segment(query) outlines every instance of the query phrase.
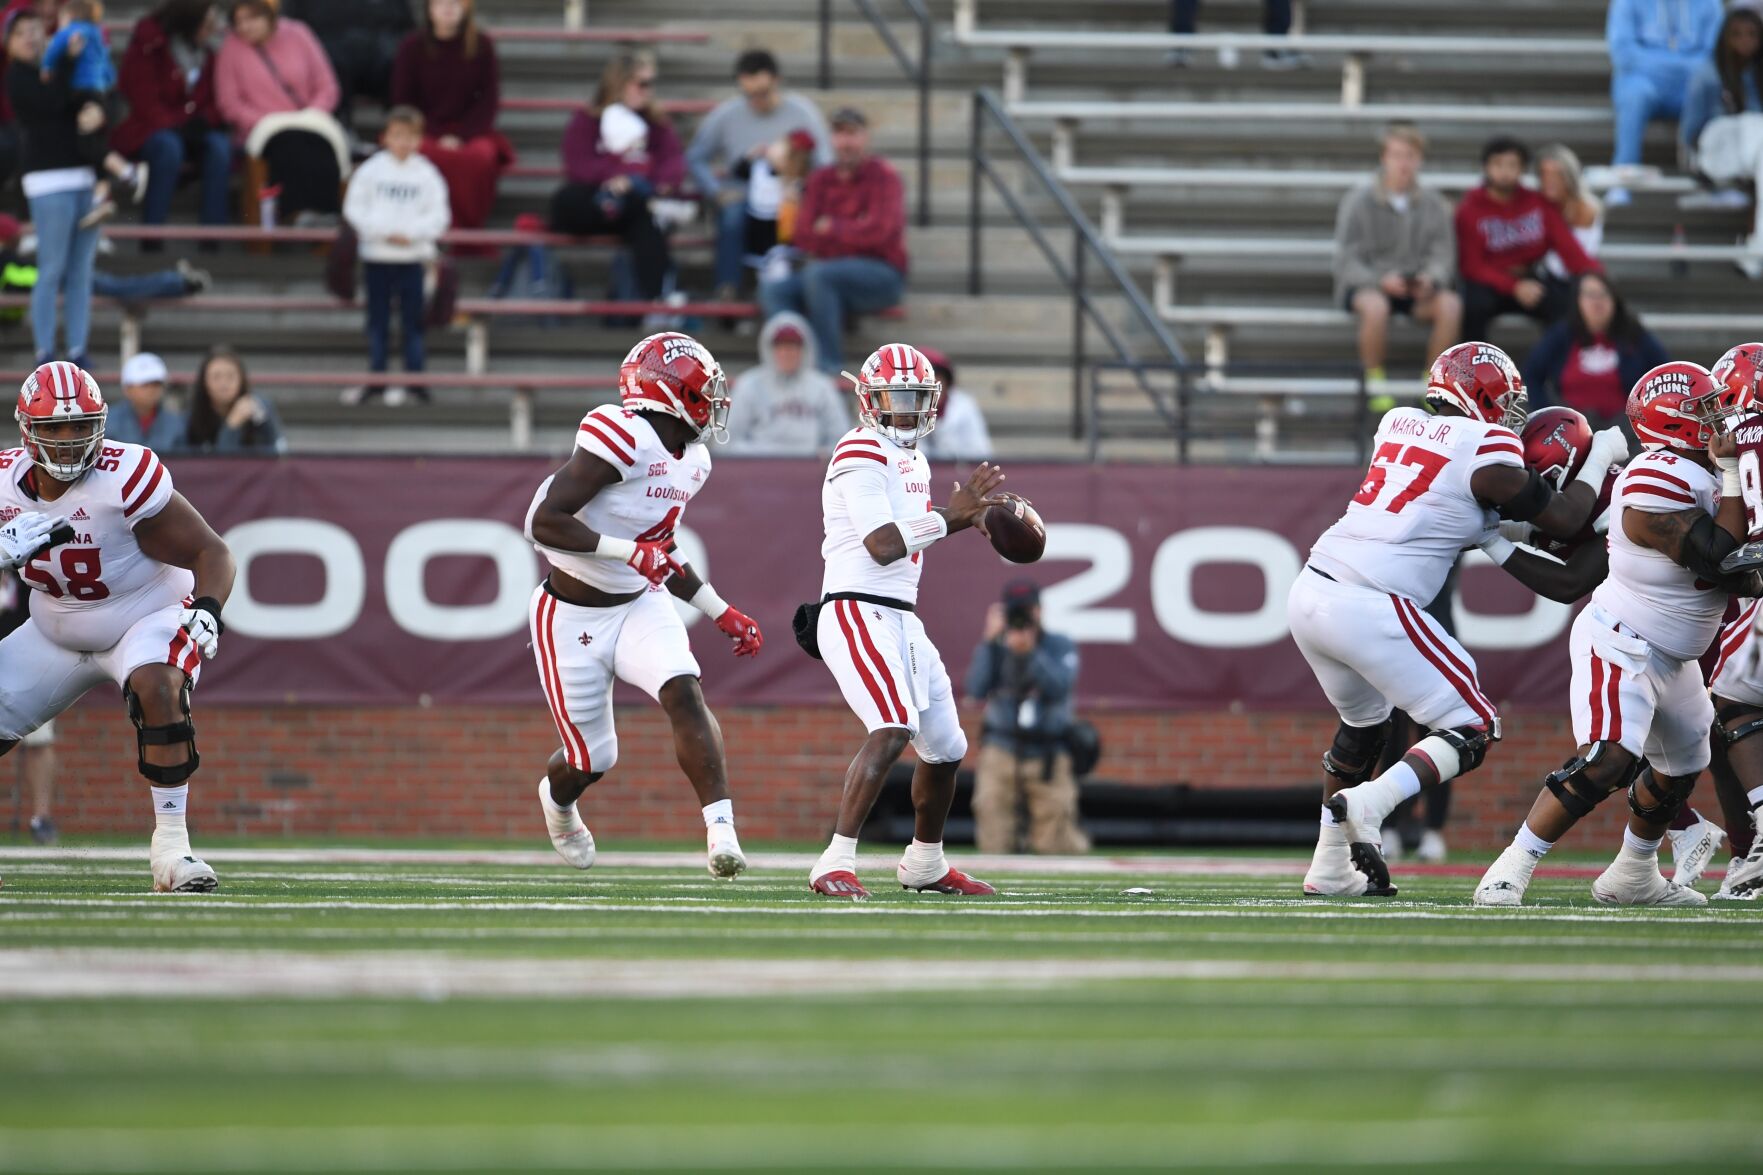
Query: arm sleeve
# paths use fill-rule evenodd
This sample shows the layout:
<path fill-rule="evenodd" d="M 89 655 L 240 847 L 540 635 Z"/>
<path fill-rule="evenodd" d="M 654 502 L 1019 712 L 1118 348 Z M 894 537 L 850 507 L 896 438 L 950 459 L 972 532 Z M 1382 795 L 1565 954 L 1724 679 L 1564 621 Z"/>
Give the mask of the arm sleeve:
<path fill-rule="evenodd" d="M 1361 213 L 1364 201 L 1371 198 L 1364 188 L 1354 188 L 1343 197 L 1337 209 L 1334 262 L 1336 287 L 1343 292 L 1357 287 L 1377 284 L 1378 277 L 1366 252 Z"/>
<path fill-rule="evenodd" d="M 686 166 L 700 195 L 706 198 L 715 197 L 721 184 L 714 165 L 720 153 L 720 131 L 723 109 L 720 105 L 700 123 L 686 151 Z"/>
<path fill-rule="evenodd" d="M 1572 274 L 1577 275 L 1588 272 L 1603 272 L 1599 262 L 1587 254 L 1565 218 L 1551 205 L 1544 204 L 1542 213 L 1548 242 Z"/>
<path fill-rule="evenodd" d="M 804 100 L 804 117 L 815 143 L 813 162 L 816 167 L 832 165 L 834 161 L 829 128 L 819 107 L 811 101 Z"/>
<path fill-rule="evenodd" d="M 395 56 L 390 86 L 390 101 L 392 105 L 409 105 L 428 113 L 417 85 L 416 57 L 421 51 L 421 34 L 413 34 L 401 43 Z"/>
<path fill-rule="evenodd" d="M 1611 503 L 1621 508 L 1631 508 L 1650 513 L 1674 513 L 1702 508 L 1690 483 L 1662 462 L 1650 461 L 1643 455 L 1630 465 L 1617 480 Z"/>
<path fill-rule="evenodd" d="M 375 161 L 370 160 L 357 169 L 345 192 L 343 211 L 343 217 L 361 239 L 374 239 L 380 235 L 378 226 L 375 222 L 372 195 Z"/>
<path fill-rule="evenodd" d="M 133 466 L 125 466 L 129 471 L 121 485 L 121 500 L 124 518 L 131 530 L 141 522 L 158 514 L 170 501 L 175 491 L 170 471 L 150 449 L 142 448 Z"/>
<path fill-rule="evenodd" d="M 822 236 L 815 226 L 821 215 L 821 204 L 824 198 L 823 191 L 825 170 L 818 170 L 810 173 L 804 182 L 796 219 L 792 243 L 796 248 L 810 255 L 817 255 L 822 243 Z"/>
<path fill-rule="evenodd" d="M 873 465 L 867 462 L 850 462 L 852 467 L 836 475 L 832 484 L 841 501 L 847 516 L 860 540 L 894 521 L 888 491 L 885 465 Z M 871 465 L 868 469 L 856 466 Z"/>
<path fill-rule="evenodd" d="M 448 231 L 451 224 L 450 195 L 446 181 L 437 168 L 430 164 L 426 169 L 429 175 L 425 205 L 422 209 L 419 221 L 410 234 L 415 240 L 437 240 Z"/>
<path fill-rule="evenodd" d="M 1719 78 L 1709 64 L 1705 63 L 1692 74 L 1686 89 L 1683 110 L 1679 124 L 1680 141 L 1687 147 L 1694 148 L 1703 129 L 1722 112 Z"/>
<path fill-rule="evenodd" d="M 601 153 L 598 147 L 598 120 L 591 112 L 584 110 L 576 113 L 566 131 L 562 146 L 562 153 L 565 175 L 568 181 L 598 188 L 615 173 L 616 160 Z"/>
<path fill-rule="evenodd" d="M 73 28 L 63 28 L 55 33 L 49 42 L 44 52 L 41 63 L 42 68 L 52 72 L 58 69 L 66 55 L 67 46 L 73 31 Z"/>
<path fill-rule="evenodd" d="M 1489 429 L 1469 460 L 1470 473 L 1489 466 L 1505 465 L 1524 469 L 1522 442 L 1517 434 L 1507 429 L 1497 427 Z"/>
<path fill-rule="evenodd" d="M 340 98 L 340 88 L 330 61 L 316 37 L 308 27 L 302 24 L 296 27 L 300 36 L 304 60 L 303 66 L 306 76 L 298 87 L 302 92 L 307 106 L 328 113 L 336 109 Z"/>
<path fill-rule="evenodd" d="M 621 480 L 628 480 L 634 470 L 636 447 L 634 438 L 623 423 L 614 416 L 618 409 L 603 407 L 590 412 L 579 427 L 576 439 L 576 446 L 605 462 L 619 472 Z"/>
<path fill-rule="evenodd" d="M 1079 658 L 1076 648 L 1063 640 L 1055 642 L 1045 639 L 1029 660 L 1029 673 L 1042 699 L 1049 702 L 1061 701 L 1070 696 L 1076 680 L 1079 664 Z"/>
<path fill-rule="evenodd" d="M 216 104 L 221 116 L 235 131 L 243 139 L 269 111 L 255 102 L 247 78 L 252 65 L 245 56 L 251 52 L 234 38 L 228 38 L 216 58 L 215 75 Z"/>
<path fill-rule="evenodd" d="M 850 252 L 864 252 L 877 249 L 900 234 L 904 225 L 903 186 L 897 172 L 888 167 L 869 192 L 870 198 L 860 218 L 834 226 L 834 234 Z"/>
<path fill-rule="evenodd" d="M 469 110 L 461 119 L 458 134 L 465 140 L 494 133 L 500 110 L 500 66 L 497 52 L 492 38 L 480 34 L 479 51 L 482 58 L 482 83 Z"/>
<path fill-rule="evenodd" d="M 996 641 L 981 641 L 977 647 L 965 677 L 964 688 L 967 697 L 974 700 L 985 700 L 996 685 L 999 658 L 999 647 Z"/>
<path fill-rule="evenodd" d="M 678 134 L 669 122 L 651 122 L 650 141 L 650 155 L 648 177 L 655 190 L 665 196 L 679 189 L 686 175 L 686 165 Z"/>
<path fill-rule="evenodd" d="M 1433 211 L 1432 221 L 1425 245 L 1424 272 L 1431 276 L 1440 288 L 1450 288 L 1455 275 L 1456 240 L 1450 206 L 1442 195 L 1435 192 L 1427 194 Z"/>

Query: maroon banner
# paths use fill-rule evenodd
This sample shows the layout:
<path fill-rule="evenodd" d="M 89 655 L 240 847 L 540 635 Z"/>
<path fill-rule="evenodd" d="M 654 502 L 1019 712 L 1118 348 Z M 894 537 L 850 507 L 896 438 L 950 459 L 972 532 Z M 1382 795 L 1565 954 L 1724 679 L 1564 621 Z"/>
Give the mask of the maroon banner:
<path fill-rule="evenodd" d="M 519 533 L 533 491 L 556 463 L 543 459 L 342 458 L 181 460 L 172 469 L 179 487 L 227 539 L 242 567 L 220 656 L 204 673 L 204 704 L 533 703 L 541 701 L 527 635 L 526 605 L 544 564 Z M 957 681 L 966 669 L 988 606 L 1009 579 L 1026 576 L 1044 586 L 1044 624 L 1079 640 L 1084 655 L 1080 688 L 1086 705 L 1217 708 L 1235 705 L 1312 709 L 1326 704 L 1285 630 L 1285 597 L 1312 540 L 1339 515 L 1359 476 L 1356 470 L 1060 465 L 1010 465 L 1008 486 L 1032 498 L 1049 526 L 1048 557 L 1030 568 L 1007 565 L 977 533 L 958 535 L 927 552 L 920 613 Z M 795 704 L 838 700 L 829 673 L 794 647 L 789 622 L 797 603 L 819 597 L 821 462 L 723 459 L 684 517 L 681 547 L 727 599 L 759 620 L 768 642 L 758 659 L 736 661 L 709 623 L 691 613 L 693 639 L 711 699 L 730 704 Z M 1479 660 L 1485 689 L 1496 701 L 1559 701 L 1566 684 L 1567 608 L 1534 598 L 1484 561 L 1466 571 L 1457 609 L 1458 633 Z M 954 469 L 938 468 L 938 483 L 953 481 Z"/>

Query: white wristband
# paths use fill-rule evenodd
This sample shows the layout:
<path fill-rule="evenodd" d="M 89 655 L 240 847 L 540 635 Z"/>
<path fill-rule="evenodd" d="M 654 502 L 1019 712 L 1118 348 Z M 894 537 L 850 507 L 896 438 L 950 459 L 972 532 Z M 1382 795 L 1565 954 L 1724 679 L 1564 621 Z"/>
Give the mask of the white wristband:
<path fill-rule="evenodd" d="M 1598 455 L 1595 448 L 1590 457 L 1571 481 L 1585 484 L 1593 491 L 1594 495 L 1601 493 L 1611 462 L 1594 460 Z"/>
<path fill-rule="evenodd" d="M 1739 469 L 1739 463 L 1736 457 L 1717 458 L 1716 462 L 1721 472 L 1722 488 L 1721 497 L 1741 497 L 1743 492 Z"/>
<path fill-rule="evenodd" d="M 688 602 L 693 607 L 714 621 L 720 618 L 730 607 L 714 590 L 709 583 L 704 583 Z"/>
<path fill-rule="evenodd" d="M 637 546 L 633 540 L 601 535 L 593 553 L 596 558 L 628 563 L 636 554 Z"/>
<path fill-rule="evenodd" d="M 1497 566 L 1501 566 L 1510 559 L 1517 549 L 1516 545 L 1502 536 L 1496 535 L 1483 540 L 1478 546 Z"/>
<path fill-rule="evenodd" d="M 941 513 L 933 511 L 925 514 L 912 516 L 906 519 L 896 519 L 894 523 L 901 534 L 909 555 L 918 553 L 948 535 L 948 523 Z"/>

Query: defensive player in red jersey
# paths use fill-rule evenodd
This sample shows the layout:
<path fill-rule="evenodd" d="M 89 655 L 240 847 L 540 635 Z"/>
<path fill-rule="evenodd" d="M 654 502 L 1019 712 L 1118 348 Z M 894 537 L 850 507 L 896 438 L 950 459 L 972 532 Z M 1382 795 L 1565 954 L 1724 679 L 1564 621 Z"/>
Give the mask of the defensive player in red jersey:
<path fill-rule="evenodd" d="M 694 571 L 671 554 L 681 515 L 712 471 L 706 441 L 723 437 L 730 403 L 722 370 L 707 350 L 688 335 L 668 331 L 647 337 L 629 352 L 620 368 L 621 407 L 603 406 L 584 416 L 570 460 L 540 486 L 528 511 L 525 531 L 552 568 L 533 596 L 530 619 L 541 682 L 564 745 L 550 759 L 538 795 L 553 845 L 569 864 L 585 870 L 594 863 L 595 843 L 575 804 L 585 789 L 612 768 L 618 755 L 611 694 L 614 676 L 637 686 L 661 704 L 672 725 L 677 760 L 698 795 L 706 828 L 709 872 L 720 879 L 737 877 L 747 866 L 735 832 L 721 732 L 699 689 L 700 670 L 673 602 L 681 599 L 708 616 L 731 642 L 734 656 L 755 656 L 764 640 L 753 620 L 729 605 Z"/>
<path fill-rule="evenodd" d="M 20 578 L 36 592 L 29 620 L 0 644 L 0 756 L 101 682 L 120 686 L 139 742 L 138 769 L 149 783 L 156 824 L 149 855 L 155 891 L 204 892 L 217 888 L 215 872 L 191 851 L 186 825 L 187 782 L 199 765 L 190 701 L 204 659 L 214 657 L 223 628 L 220 613 L 233 585 L 235 566 L 226 545 L 175 489 L 168 470 L 151 449 L 104 440 L 107 409 L 96 381 L 73 363 L 53 362 L 40 366 L 22 385 L 15 412 L 24 446 L 0 453 L 0 520 L 51 512 L 73 532 L 52 548 L 36 550 L 20 569 Z"/>

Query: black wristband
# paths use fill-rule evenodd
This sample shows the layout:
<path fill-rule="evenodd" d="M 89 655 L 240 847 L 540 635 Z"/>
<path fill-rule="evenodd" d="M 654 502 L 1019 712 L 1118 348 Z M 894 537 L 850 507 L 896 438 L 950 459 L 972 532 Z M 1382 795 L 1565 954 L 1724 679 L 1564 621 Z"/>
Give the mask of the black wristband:
<path fill-rule="evenodd" d="M 190 606 L 191 608 L 206 611 L 212 618 L 216 627 L 217 634 L 224 635 L 225 627 L 220 615 L 222 605 L 217 599 L 208 596 L 194 598 Z"/>

